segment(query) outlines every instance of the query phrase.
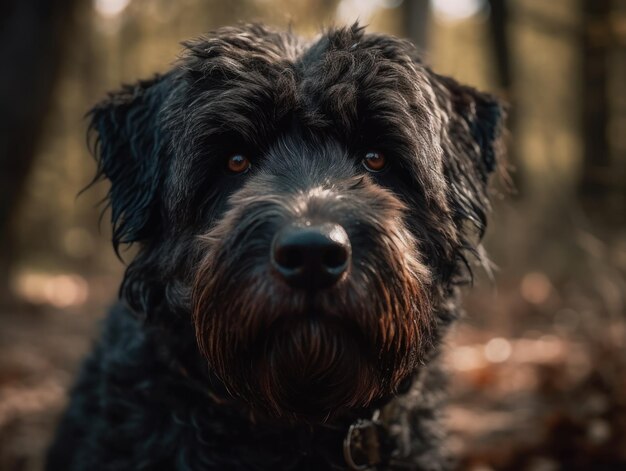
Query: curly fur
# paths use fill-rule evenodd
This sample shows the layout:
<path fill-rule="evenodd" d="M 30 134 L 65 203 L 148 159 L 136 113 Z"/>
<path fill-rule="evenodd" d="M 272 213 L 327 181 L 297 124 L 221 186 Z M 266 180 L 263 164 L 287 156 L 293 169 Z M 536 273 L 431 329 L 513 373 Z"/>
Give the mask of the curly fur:
<path fill-rule="evenodd" d="M 388 469 L 444 470 L 449 466 L 437 417 L 444 382 L 437 364 L 438 344 L 448 325 L 459 315 L 458 288 L 471 275 L 467 257 L 477 256 L 489 206 L 487 179 L 500 163 L 503 108 L 495 98 L 430 71 L 409 42 L 388 36 L 367 34 L 358 26 L 330 30 L 308 44 L 289 32 L 276 32 L 258 24 L 222 29 L 185 44 L 184 56 L 169 72 L 109 95 L 90 114 L 100 178 L 108 178 L 114 247 L 138 242 L 140 250 L 125 272 L 118 303 L 108 316 L 101 339 L 84 366 L 49 455 L 48 470 L 179 469 L 346 469 L 341 443 L 351 423 L 384 406 L 402 444 L 381 467 Z M 272 237 L 286 223 L 306 220 L 330 221 L 343 225 L 353 244 L 353 262 L 346 280 L 316 295 L 294 291 L 275 281 L 266 261 Z M 383 151 L 390 163 L 383 173 L 368 174 L 358 162 L 369 148 Z M 251 157 L 253 168 L 249 174 L 233 176 L 224 171 L 224 161 L 235 152 Z"/>

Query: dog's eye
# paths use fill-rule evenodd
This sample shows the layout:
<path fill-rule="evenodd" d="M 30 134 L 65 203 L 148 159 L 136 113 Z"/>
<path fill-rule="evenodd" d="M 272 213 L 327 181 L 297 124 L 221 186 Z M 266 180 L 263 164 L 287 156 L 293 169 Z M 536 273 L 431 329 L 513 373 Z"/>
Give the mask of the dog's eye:
<path fill-rule="evenodd" d="M 362 161 L 363 164 L 366 169 L 371 172 L 379 172 L 383 170 L 386 166 L 386 160 L 385 156 L 381 152 L 375 151 L 368 151 Z"/>
<path fill-rule="evenodd" d="M 227 166 L 229 171 L 236 174 L 241 174 L 246 172 L 251 168 L 251 164 L 248 158 L 243 155 L 239 154 L 233 154 L 228 160 Z"/>

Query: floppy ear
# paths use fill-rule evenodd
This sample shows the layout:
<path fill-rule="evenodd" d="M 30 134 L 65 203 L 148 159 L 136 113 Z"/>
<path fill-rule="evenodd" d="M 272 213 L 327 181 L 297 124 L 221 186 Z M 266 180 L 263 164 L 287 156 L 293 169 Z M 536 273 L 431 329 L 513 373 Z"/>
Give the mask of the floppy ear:
<path fill-rule="evenodd" d="M 467 221 L 478 230 L 479 237 L 482 237 L 486 222 L 486 213 L 490 207 L 487 189 L 489 177 L 496 169 L 503 168 L 504 145 L 502 141 L 506 111 L 504 104 L 494 97 L 458 83 L 452 79 L 434 74 L 438 86 L 437 94 L 447 120 L 442 137 L 442 145 L 444 152 L 444 170 L 449 186 L 448 198 L 454 213 L 455 221 L 462 230 Z"/>
<path fill-rule="evenodd" d="M 97 174 L 94 181 L 105 178 L 110 180 L 111 185 L 108 195 L 108 204 L 111 208 L 111 218 L 113 229 L 113 244 L 117 253 L 120 244 L 136 242 L 149 238 L 159 224 L 158 191 L 164 180 L 166 142 L 164 131 L 160 125 L 160 112 L 168 90 L 166 76 L 158 76 L 151 80 L 141 82 L 110 94 L 90 111 L 90 133 L 96 133 L 94 152 L 98 166 Z"/>

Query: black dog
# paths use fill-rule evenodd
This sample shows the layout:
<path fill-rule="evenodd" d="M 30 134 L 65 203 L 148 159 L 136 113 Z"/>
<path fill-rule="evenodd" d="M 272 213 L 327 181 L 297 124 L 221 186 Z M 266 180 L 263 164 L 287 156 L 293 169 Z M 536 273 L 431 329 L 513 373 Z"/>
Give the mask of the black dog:
<path fill-rule="evenodd" d="M 496 99 L 431 72 L 408 42 L 387 36 L 365 34 L 360 26 L 331 30 L 308 45 L 295 36 L 255 25 L 221 30 L 186 44 L 186 54 L 170 72 L 113 94 L 93 110 L 91 127 L 97 134 L 99 176 L 109 178 L 114 246 L 137 242 L 141 249 L 126 271 L 119 304 L 110 312 L 101 341 L 85 364 L 49 456 L 49 470 L 362 469 L 447 469 L 437 411 L 444 382 L 436 364 L 437 347 L 448 325 L 459 315 L 457 288 L 469 278 L 467 255 L 475 254 L 486 223 L 488 175 L 497 168 L 503 111 Z"/>

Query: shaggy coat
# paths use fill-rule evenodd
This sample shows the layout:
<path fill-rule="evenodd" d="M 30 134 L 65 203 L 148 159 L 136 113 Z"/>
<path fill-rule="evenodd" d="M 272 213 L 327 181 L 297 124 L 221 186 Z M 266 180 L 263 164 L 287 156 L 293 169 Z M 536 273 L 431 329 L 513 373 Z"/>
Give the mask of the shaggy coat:
<path fill-rule="evenodd" d="M 140 249 L 126 270 L 118 302 L 107 317 L 100 340 L 83 367 L 47 462 L 49 470 L 106 470 L 345 469 L 359 465 L 344 444 L 350 426 L 374 415 L 378 439 L 360 445 L 367 456 L 375 444 L 376 453 L 361 462 L 370 469 L 444 470 L 449 467 L 437 418 L 444 380 L 437 365 L 438 344 L 448 325 L 459 315 L 458 288 L 471 278 L 467 258 L 477 257 L 489 207 L 487 182 L 498 165 L 503 109 L 496 99 L 430 71 L 409 41 L 367 33 L 358 26 L 329 30 L 311 42 L 258 25 L 224 28 L 185 44 L 185 53 L 169 72 L 111 94 L 90 115 L 100 178 L 108 178 L 114 247 L 136 243 Z M 276 233 L 288 225 L 328 223 L 339 225 L 351 241 L 351 263 L 342 279 L 324 290 L 296 289 L 279 280 L 268 259 Z M 373 151 L 386 162 L 383 168 L 368 169 L 364 156 Z M 246 172 L 229 172 L 225 163 L 234 156 L 247 165 Z"/>

